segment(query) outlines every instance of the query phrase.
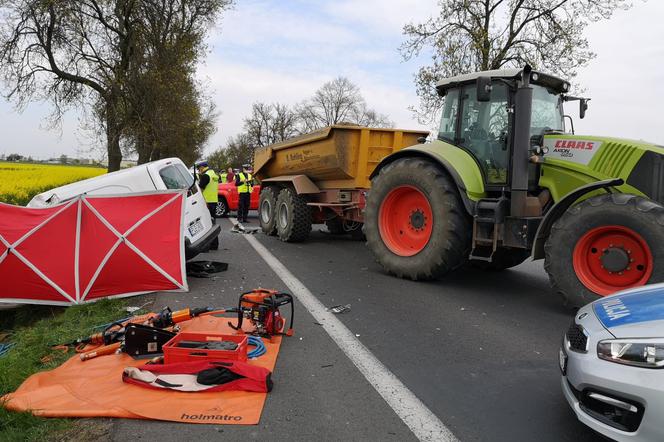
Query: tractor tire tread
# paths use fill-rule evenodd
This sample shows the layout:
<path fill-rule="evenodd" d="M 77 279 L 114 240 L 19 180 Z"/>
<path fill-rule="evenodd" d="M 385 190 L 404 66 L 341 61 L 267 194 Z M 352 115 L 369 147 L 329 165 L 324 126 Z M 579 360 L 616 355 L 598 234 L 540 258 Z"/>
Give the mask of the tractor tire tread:
<path fill-rule="evenodd" d="M 401 278 L 416 280 L 428 280 L 440 277 L 463 266 L 466 262 L 470 249 L 471 224 L 460 197 L 458 190 L 451 177 L 433 162 L 420 158 L 404 158 L 388 164 L 373 181 L 372 190 L 368 196 L 363 231 L 367 239 L 367 245 L 373 252 L 376 259 L 389 273 Z M 438 211 L 445 210 L 442 219 L 445 239 L 433 237 L 437 232 L 432 233 L 431 241 L 445 241 L 436 245 L 436 251 L 431 254 L 425 249 L 417 255 L 409 257 L 400 257 L 391 252 L 384 243 L 380 235 L 378 224 L 380 201 L 376 198 L 384 198 L 380 194 L 389 192 L 393 175 L 401 169 L 407 172 L 401 176 L 415 177 L 427 185 L 420 190 L 430 190 L 429 199 L 434 196 L 438 202 Z"/>
<path fill-rule="evenodd" d="M 612 212 L 611 207 L 615 208 L 624 207 L 625 214 L 631 214 L 637 219 L 644 220 L 652 225 L 653 235 L 658 236 L 659 241 L 652 241 L 651 248 L 653 255 L 660 254 L 659 259 L 654 258 L 655 268 L 649 282 L 659 282 L 664 280 L 664 252 L 658 252 L 653 245 L 658 246 L 664 239 L 664 232 L 661 228 L 664 224 L 664 207 L 656 202 L 647 198 L 631 194 L 619 193 L 609 193 L 592 197 L 572 206 L 552 225 L 551 232 L 544 246 L 545 257 L 544 268 L 548 275 L 551 286 L 556 293 L 561 296 L 565 305 L 571 308 L 578 308 L 599 298 L 599 295 L 592 292 L 582 285 L 574 272 L 562 272 L 556 264 L 560 262 L 567 262 L 571 267 L 571 259 L 562 255 L 561 246 L 572 228 L 579 224 L 579 217 L 595 215 L 605 209 Z M 644 214 L 650 215 L 644 218 Z M 604 213 L 605 217 L 610 214 Z"/>

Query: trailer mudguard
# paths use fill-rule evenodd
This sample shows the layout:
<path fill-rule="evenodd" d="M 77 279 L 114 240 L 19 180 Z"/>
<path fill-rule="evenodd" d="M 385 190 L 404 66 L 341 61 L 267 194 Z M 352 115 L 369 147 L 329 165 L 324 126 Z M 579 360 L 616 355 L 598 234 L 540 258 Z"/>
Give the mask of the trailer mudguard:
<path fill-rule="evenodd" d="M 476 201 L 485 196 L 483 177 L 479 167 L 475 160 L 465 151 L 453 145 L 437 140 L 431 143 L 412 146 L 394 153 L 385 158 L 379 163 L 370 176 L 372 180 L 383 167 L 401 158 L 427 158 L 438 164 L 451 176 L 458 188 L 460 196 L 469 215 L 473 215 Z"/>
<path fill-rule="evenodd" d="M 533 259 L 543 259 L 545 255 L 544 252 L 544 245 L 550 233 L 552 227 L 556 220 L 565 213 L 565 211 L 583 196 L 591 192 L 601 189 L 605 189 L 611 193 L 611 187 L 621 186 L 625 181 L 620 178 L 613 178 L 591 183 L 580 187 L 569 193 L 564 197 L 549 210 L 543 219 L 538 228 L 533 246 L 532 253 Z"/>

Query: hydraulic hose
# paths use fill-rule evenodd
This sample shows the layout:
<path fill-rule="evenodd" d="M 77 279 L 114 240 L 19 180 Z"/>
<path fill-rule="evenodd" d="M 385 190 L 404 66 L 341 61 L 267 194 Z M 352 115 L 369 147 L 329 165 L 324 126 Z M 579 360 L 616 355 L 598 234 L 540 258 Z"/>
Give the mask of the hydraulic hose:
<path fill-rule="evenodd" d="M 248 345 L 256 346 L 256 348 L 248 352 L 247 357 L 251 359 L 259 357 L 266 353 L 266 348 L 261 338 L 256 336 L 248 336 Z"/>

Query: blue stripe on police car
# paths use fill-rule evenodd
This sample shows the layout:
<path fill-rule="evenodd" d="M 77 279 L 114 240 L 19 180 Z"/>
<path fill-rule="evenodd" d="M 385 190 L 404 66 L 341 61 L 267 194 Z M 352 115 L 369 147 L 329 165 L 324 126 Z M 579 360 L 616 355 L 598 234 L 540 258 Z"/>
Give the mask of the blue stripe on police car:
<path fill-rule="evenodd" d="M 613 295 L 594 302 L 593 308 L 595 313 L 604 326 L 607 328 L 630 324 L 660 320 L 664 319 L 664 285 L 659 285 L 655 286 L 646 286 L 637 290 L 622 294 Z"/>

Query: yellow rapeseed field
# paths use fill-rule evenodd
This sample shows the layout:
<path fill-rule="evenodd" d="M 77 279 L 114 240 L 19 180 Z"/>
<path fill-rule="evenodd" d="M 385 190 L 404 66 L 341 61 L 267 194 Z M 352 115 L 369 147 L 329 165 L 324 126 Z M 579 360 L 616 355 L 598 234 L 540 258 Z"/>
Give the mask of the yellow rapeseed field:
<path fill-rule="evenodd" d="M 26 205 L 33 196 L 44 191 L 73 182 L 100 175 L 106 172 L 106 169 L 95 167 L 17 163 L 5 162 L 0 162 L 0 202 L 19 205 Z"/>

